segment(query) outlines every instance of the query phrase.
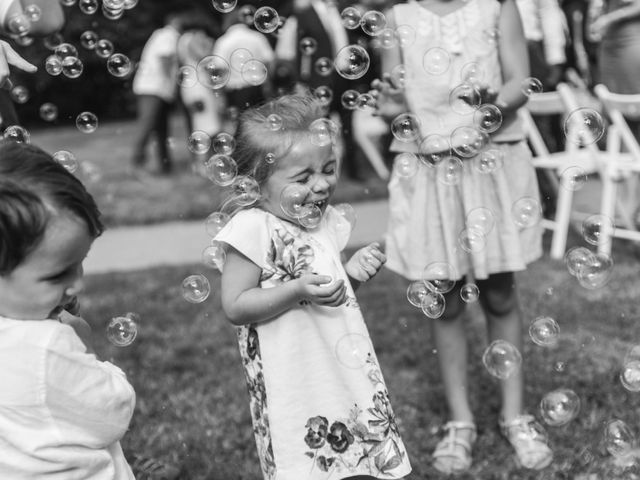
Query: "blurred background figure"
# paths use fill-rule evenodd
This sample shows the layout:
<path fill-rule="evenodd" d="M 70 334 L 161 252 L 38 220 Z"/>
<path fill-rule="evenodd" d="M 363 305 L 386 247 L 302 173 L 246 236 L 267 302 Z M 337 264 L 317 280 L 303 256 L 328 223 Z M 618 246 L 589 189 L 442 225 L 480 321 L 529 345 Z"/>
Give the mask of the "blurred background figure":
<path fill-rule="evenodd" d="M 264 34 L 254 29 L 244 21 L 242 10 L 237 9 L 225 15 L 223 22 L 223 33 L 215 42 L 213 49 L 214 54 L 226 60 L 230 68 L 230 76 L 224 89 L 228 106 L 232 111 L 229 116 L 232 120 L 240 111 L 263 102 L 271 95 L 271 76 L 275 54 L 272 46 Z"/>
<path fill-rule="evenodd" d="M 48 0 L 0 0 L 0 40 L 14 38 L 37 37 L 46 37 L 61 30 L 65 22 L 64 14 L 60 2 Z M 12 84 L 8 79 L 8 64 L 10 63 L 22 70 L 33 73 L 37 68 L 22 61 L 9 45 L 0 43 L 0 131 L 4 130 L 7 126 L 19 124 L 19 120 L 10 93 Z M 27 7 L 40 9 L 40 15 L 37 21 L 31 21 L 23 9 Z"/>
<path fill-rule="evenodd" d="M 178 62 L 177 49 L 178 41 L 185 28 L 187 19 L 186 14 L 182 13 L 171 13 L 166 17 L 164 26 L 154 31 L 143 48 L 140 60 L 133 82 L 133 90 L 137 100 L 137 131 L 131 160 L 134 167 L 142 167 L 147 161 L 147 145 L 155 133 L 157 144 L 157 156 L 161 173 L 168 174 L 173 170 L 173 163 L 168 145 L 169 123 L 169 117 L 171 109 L 177 98 L 177 88 Z"/>

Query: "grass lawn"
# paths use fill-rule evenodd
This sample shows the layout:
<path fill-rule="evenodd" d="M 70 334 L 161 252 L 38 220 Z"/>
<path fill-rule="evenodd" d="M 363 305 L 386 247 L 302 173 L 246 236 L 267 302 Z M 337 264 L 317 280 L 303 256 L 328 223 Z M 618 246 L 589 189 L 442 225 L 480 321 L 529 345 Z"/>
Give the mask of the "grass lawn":
<path fill-rule="evenodd" d="M 148 224 L 174 220 L 201 220 L 218 209 L 228 194 L 228 190 L 195 173 L 186 143 L 188 134 L 182 117 L 172 116 L 170 145 L 175 161 L 175 171 L 169 176 L 157 175 L 157 162 L 150 160 L 144 170 L 132 170 L 130 160 L 136 121 L 126 121 L 101 124 L 95 132 L 90 134 L 81 133 L 74 127 L 55 127 L 31 132 L 31 141 L 52 154 L 60 150 L 67 150 L 74 154 L 81 167 L 77 173 L 94 196 L 103 214 L 107 226 Z M 359 183 L 342 177 L 333 199 L 335 203 L 383 198 L 387 195 L 386 182 L 377 177 L 366 161 L 359 157 L 358 161 L 366 180 Z"/>
<path fill-rule="evenodd" d="M 181 468 L 184 479 L 243 480 L 261 479 L 251 427 L 246 389 L 233 329 L 220 311 L 219 274 L 198 264 L 181 267 L 89 276 L 83 302 L 84 316 L 93 323 L 98 353 L 125 369 L 138 394 L 137 405 L 129 433 L 122 442 L 127 455 L 142 454 Z M 629 252 L 617 249 L 615 274 L 607 286 L 595 291 L 582 288 L 561 263 L 544 258 L 518 277 L 526 325 L 538 315 L 554 316 L 561 328 L 559 344 L 551 349 L 538 346 L 529 340 L 525 343 L 526 407 L 538 415 L 538 405 L 543 394 L 560 387 L 573 389 L 581 399 L 580 415 L 566 426 L 547 429 L 556 455 L 553 465 L 541 472 L 529 472 L 516 467 L 507 444 L 499 435 L 496 424 L 499 407 L 496 381 L 486 372 L 479 358 L 486 344 L 484 323 L 475 305 L 468 310 L 469 336 L 474 361 L 470 362 L 471 396 L 479 428 L 472 470 L 462 479 L 554 479 L 603 480 L 640 478 L 638 467 L 623 467 L 605 449 L 602 439 L 604 421 L 622 418 L 637 433 L 640 394 L 625 391 L 618 378 L 623 356 L 631 345 L 640 342 L 637 261 Z M 409 479 L 442 478 L 430 465 L 438 426 L 446 417 L 443 393 L 430 335 L 429 320 L 405 298 L 406 281 L 384 269 L 374 280 L 360 288 L 358 296 L 378 354 L 414 469 Z M 137 312 L 141 317 L 138 337 L 130 347 L 121 348 L 110 346 L 102 332 L 110 317 L 129 311 Z M 211 282 L 212 294 L 203 304 L 188 304 L 180 295 L 181 279 L 192 273 L 205 273 Z"/>

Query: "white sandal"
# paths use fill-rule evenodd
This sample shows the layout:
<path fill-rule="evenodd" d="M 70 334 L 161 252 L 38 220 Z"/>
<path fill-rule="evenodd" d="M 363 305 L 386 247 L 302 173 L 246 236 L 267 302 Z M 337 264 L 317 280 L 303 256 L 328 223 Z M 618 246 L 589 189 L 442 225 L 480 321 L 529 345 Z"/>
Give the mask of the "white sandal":
<path fill-rule="evenodd" d="M 548 466 L 553 461 L 553 453 L 548 445 L 548 441 L 546 433 L 543 428 L 535 419 L 532 415 L 524 414 L 516 417 L 509 422 L 499 421 L 499 426 L 502 434 L 509 442 L 515 451 L 517 462 L 522 466 L 530 469 L 539 470 Z"/>
<path fill-rule="evenodd" d="M 472 463 L 472 446 L 476 439 L 477 435 L 475 424 L 471 422 L 449 421 L 442 428 L 445 435 L 438 443 L 432 455 L 434 460 L 433 467 L 440 472 L 447 474 L 455 474 L 462 473 L 468 470 Z M 470 437 L 469 441 L 459 435 L 461 430 L 470 430 Z"/>

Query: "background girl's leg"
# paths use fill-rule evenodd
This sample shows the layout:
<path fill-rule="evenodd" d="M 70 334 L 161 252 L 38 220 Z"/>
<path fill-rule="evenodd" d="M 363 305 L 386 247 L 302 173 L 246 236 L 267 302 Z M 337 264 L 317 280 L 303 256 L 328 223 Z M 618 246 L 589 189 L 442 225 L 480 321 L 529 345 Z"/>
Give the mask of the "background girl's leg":
<path fill-rule="evenodd" d="M 480 292 L 480 301 L 487 319 L 489 342 L 499 339 L 505 340 L 513 345 L 522 353 L 523 342 L 522 337 L 522 323 L 521 314 L 518 302 L 514 274 L 509 272 L 490 275 L 488 279 L 477 281 Z M 523 379 L 522 368 L 501 383 L 502 403 L 502 415 L 505 420 L 510 420 L 523 413 Z"/>

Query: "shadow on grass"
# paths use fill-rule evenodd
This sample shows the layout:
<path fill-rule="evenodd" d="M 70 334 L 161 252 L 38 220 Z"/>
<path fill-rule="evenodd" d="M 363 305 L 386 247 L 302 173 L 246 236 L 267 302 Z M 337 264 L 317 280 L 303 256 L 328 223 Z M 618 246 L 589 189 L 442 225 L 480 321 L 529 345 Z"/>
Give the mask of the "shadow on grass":
<path fill-rule="evenodd" d="M 181 468 L 185 479 L 232 480 L 261 479 L 251 428 L 247 395 L 233 328 L 226 321 L 220 307 L 219 274 L 197 264 L 181 267 L 89 276 L 83 306 L 85 316 L 93 322 L 98 354 L 124 368 L 137 391 L 137 404 L 131 427 L 122 443 L 127 455 L 142 454 Z M 545 257 L 517 275 L 525 327 L 538 315 L 553 316 L 562 328 L 557 346 L 542 348 L 529 340 L 525 342 L 526 408 L 540 418 L 537 406 L 545 393 L 560 387 L 573 389 L 581 399 L 580 415 L 564 427 L 547 427 L 555 456 L 553 464 L 542 472 L 530 472 L 516 467 L 506 442 L 497 431 L 499 405 L 497 381 L 486 372 L 480 359 L 487 340 L 481 311 L 473 304 L 468 310 L 470 353 L 470 394 L 479 430 L 472 470 L 461 479 L 638 479 L 638 467 L 622 467 L 607 452 L 602 439 L 604 423 L 612 418 L 623 419 L 635 430 L 640 403 L 640 394 L 625 391 L 618 378 L 624 353 L 640 336 L 637 265 L 631 251 L 623 245 L 616 252 L 616 267 L 609 283 L 600 290 L 583 289 L 561 263 Z M 414 470 L 408 479 L 442 478 L 430 465 L 438 427 L 446 418 L 446 408 L 431 339 L 429 320 L 406 300 L 407 281 L 384 269 L 377 277 L 359 290 L 359 300 L 379 357 Z M 103 333 L 109 317 L 133 310 L 141 316 L 138 337 L 132 346 L 120 348 L 109 345 Z M 188 304 L 181 296 L 180 285 L 184 276 L 201 272 L 209 278 L 212 288 L 211 296 L 202 304 Z"/>

